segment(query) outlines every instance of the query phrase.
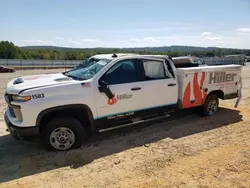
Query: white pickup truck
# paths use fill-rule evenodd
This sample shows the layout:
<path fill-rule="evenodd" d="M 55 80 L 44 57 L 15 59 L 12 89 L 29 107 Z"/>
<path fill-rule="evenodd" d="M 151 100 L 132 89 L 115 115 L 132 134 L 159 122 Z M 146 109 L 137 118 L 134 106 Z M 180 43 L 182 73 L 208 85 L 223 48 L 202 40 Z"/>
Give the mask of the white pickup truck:
<path fill-rule="evenodd" d="M 91 56 L 88 61 L 93 61 L 84 67 L 57 74 L 50 74 L 34 75 L 17 78 L 12 80 L 8 83 L 5 95 L 5 99 L 8 104 L 5 114 L 5 120 L 8 130 L 13 137 L 18 138 L 39 138 L 47 149 L 64 150 L 80 147 L 88 136 L 92 134 L 111 129 L 152 120 L 168 116 L 173 112 L 178 113 L 178 110 L 195 107 L 200 108 L 201 115 L 210 116 L 217 112 L 219 103 L 218 97 L 223 100 L 238 98 L 238 103 L 241 96 L 241 65 L 210 66 L 204 67 L 194 67 L 176 68 L 171 57 L 158 55 L 108 54 Z"/>

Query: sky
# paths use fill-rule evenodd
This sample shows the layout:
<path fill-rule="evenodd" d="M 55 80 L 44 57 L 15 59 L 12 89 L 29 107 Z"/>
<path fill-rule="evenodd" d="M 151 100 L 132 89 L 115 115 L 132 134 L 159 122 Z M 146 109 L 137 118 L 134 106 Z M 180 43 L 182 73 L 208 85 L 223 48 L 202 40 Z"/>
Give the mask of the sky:
<path fill-rule="evenodd" d="M 250 0 L 211 0 L 207 1 L 195 0 L 88 0 L 44 0 L 40 1 L 32 0 L 1 0 L 0 9 L 1 15 L 0 40 L 7 40 L 13 42 L 16 46 L 39 45 L 51 45 L 56 46 L 84 48 L 95 47 L 146 47 L 180 45 L 211 47 L 241 48 L 250 49 Z"/>

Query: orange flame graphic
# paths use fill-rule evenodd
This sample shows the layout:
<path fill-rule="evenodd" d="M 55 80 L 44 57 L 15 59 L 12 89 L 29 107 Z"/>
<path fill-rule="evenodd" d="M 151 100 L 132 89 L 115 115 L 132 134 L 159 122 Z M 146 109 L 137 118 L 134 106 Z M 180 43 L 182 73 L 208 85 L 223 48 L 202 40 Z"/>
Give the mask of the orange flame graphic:
<path fill-rule="evenodd" d="M 117 101 L 117 100 L 114 96 L 112 99 L 108 99 L 108 104 L 111 105 L 115 104 Z"/>
<path fill-rule="evenodd" d="M 193 79 L 193 92 L 195 99 L 194 101 L 190 101 L 191 95 L 191 84 L 190 82 L 188 83 L 186 88 L 184 92 L 183 101 L 183 108 L 187 108 L 191 107 L 198 106 L 204 103 L 205 100 L 207 95 L 205 91 L 204 90 L 203 86 L 205 79 L 205 72 L 202 72 L 202 77 L 200 81 L 200 85 L 198 82 L 198 73 L 195 73 Z"/>

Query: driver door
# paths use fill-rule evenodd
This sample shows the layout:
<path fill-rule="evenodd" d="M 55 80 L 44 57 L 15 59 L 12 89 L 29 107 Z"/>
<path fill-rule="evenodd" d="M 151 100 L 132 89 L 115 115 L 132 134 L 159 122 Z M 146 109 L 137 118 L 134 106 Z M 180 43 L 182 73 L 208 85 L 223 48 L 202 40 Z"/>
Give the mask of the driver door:
<path fill-rule="evenodd" d="M 105 93 L 97 91 L 95 96 L 97 108 L 97 112 L 98 116 L 97 119 L 101 122 L 98 127 L 105 128 L 117 125 L 132 118 L 135 114 L 135 111 L 142 109 L 142 84 L 139 80 L 138 71 L 136 60 L 130 59 L 132 60 L 123 60 L 117 63 L 108 70 L 98 81 L 102 80 L 107 83 L 109 88 L 114 95 L 113 99 L 108 98 Z"/>

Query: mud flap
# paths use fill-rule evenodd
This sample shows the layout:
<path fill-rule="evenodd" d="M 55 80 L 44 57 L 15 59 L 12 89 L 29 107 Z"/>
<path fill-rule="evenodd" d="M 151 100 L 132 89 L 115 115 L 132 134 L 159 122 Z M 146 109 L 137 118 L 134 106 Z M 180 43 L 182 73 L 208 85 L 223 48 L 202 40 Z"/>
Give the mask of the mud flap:
<path fill-rule="evenodd" d="M 239 83 L 238 97 L 238 98 L 234 106 L 236 108 L 237 108 L 239 104 L 242 97 L 242 78 L 240 78 Z"/>

